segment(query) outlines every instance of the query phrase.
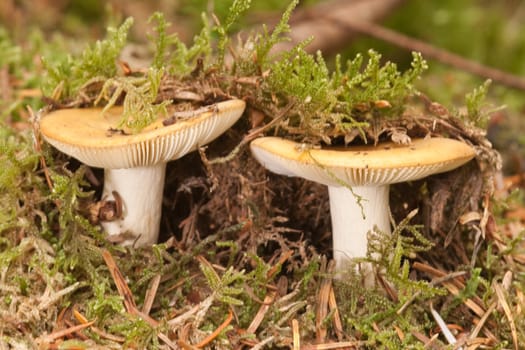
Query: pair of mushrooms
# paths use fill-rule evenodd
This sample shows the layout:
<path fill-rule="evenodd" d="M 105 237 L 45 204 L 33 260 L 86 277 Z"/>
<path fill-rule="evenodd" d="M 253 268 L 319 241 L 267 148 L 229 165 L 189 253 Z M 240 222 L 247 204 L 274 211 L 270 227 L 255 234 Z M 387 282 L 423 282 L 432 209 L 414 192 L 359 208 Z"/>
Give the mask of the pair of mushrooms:
<path fill-rule="evenodd" d="M 108 131 L 120 119 L 121 110 L 115 108 L 102 115 L 99 109 L 79 109 L 59 110 L 44 117 L 40 123 L 40 130 L 45 139 L 56 148 L 90 166 L 105 168 L 103 198 L 112 199 L 114 191 L 119 194 L 124 207 L 121 219 L 101 223 L 108 235 L 118 235 L 126 232 L 132 234 L 123 244 L 141 246 L 157 243 L 166 163 L 170 160 L 179 158 L 216 138 L 235 123 L 244 112 L 245 102 L 238 100 L 221 102 L 201 113 L 196 112 L 194 118 L 165 126 L 158 120 L 138 134 L 126 135 L 115 133 L 108 135 Z M 300 144 L 277 137 L 261 137 L 251 142 L 252 155 L 267 169 L 281 175 L 301 177 L 328 186 L 332 224 L 334 259 L 339 270 L 352 258 L 367 256 L 367 233 L 375 227 L 382 232 L 390 233 L 389 207 L 389 184 L 420 179 L 433 174 L 449 171 L 462 165 L 475 156 L 473 148 L 460 141 L 443 138 L 427 138 L 414 140 L 408 145 L 382 143 L 376 146 L 318 149 L 304 149 Z"/>

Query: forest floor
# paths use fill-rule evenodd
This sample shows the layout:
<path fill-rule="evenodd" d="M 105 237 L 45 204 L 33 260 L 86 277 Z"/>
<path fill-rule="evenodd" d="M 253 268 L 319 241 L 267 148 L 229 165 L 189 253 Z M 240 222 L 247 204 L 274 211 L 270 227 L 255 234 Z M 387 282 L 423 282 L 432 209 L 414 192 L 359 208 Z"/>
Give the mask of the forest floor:
<path fill-rule="evenodd" d="M 325 187 L 304 180 L 273 175 L 261 167 L 245 146 L 228 161 L 212 162 L 226 155 L 268 119 L 251 105 L 240 122 L 207 147 L 205 156 L 195 152 L 168 164 L 159 244 L 152 247 L 126 248 L 107 241 L 97 222 L 103 179 L 103 170 L 87 167 L 55 150 L 42 140 L 34 115 L 50 100 L 40 89 L 46 69 L 40 57 L 63 61 L 67 52 L 81 51 L 82 40 L 103 36 L 104 23 L 81 23 L 76 8 L 66 1 L 48 7 L 47 1 L 34 1 L 31 8 L 18 8 L 9 0 L 5 5 L 12 14 L 11 21 L 3 10 L 6 28 L 0 31 L 0 244 L 0 349 L 105 349 L 109 348 L 238 349 L 246 348 L 337 349 L 413 348 L 422 349 L 519 349 L 525 346 L 525 183 L 524 142 L 519 132 L 524 109 L 517 101 L 520 92 L 497 83 L 488 97 L 489 106 L 509 105 L 507 109 L 492 107 L 487 134 L 499 153 L 488 151 L 482 154 L 503 158 L 503 169 L 482 167 L 499 163 L 499 159 L 478 159 L 455 171 L 406 184 L 392 186 L 390 201 L 394 231 L 392 236 L 373 231 L 367 259 L 375 265 L 375 285 L 366 287 L 355 268 L 334 274 L 328 194 Z M 437 99 L 453 111 L 459 98 L 483 80 L 445 69 L 438 65 L 417 83 L 423 99 Z M 116 18 L 145 12 L 138 1 L 125 8 L 115 1 Z M 53 24 L 36 17 L 45 8 L 48 20 L 63 16 L 61 34 L 52 33 Z M 140 45 L 129 45 L 133 58 L 141 59 Z M 22 24 L 39 23 L 40 30 L 21 30 Z M 92 27 L 92 35 L 79 40 L 73 36 Z M 266 19 L 271 12 L 262 10 L 253 18 Z M 407 57 L 388 47 L 389 57 Z M 354 49 L 370 45 L 370 41 L 356 41 Z M 134 30 L 144 33 L 144 17 Z M 399 19 L 392 17 L 386 23 L 393 26 Z M 182 37 L 192 37 L 177 25 Z M 491 148 L 477 143 L 478 149 Z M 432 90 L 437 86 L 447 92 Z"/>

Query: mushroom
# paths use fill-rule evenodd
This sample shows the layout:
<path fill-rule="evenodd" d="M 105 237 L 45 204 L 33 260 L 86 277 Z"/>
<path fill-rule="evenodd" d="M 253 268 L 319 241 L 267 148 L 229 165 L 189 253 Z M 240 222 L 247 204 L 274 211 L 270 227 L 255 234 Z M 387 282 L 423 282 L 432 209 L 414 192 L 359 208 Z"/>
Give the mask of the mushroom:
<path fill-rule="evenodd" d="M 473 148 L 460 141 L 444 138 L 430 138 L 414 139 L 408 146 L 389 142 L 381 143 L 376 146 L 362 146 L 317 148 L 305 148 L 305 145 L 277 137 L 261 137 L 251 142 L 250 146 L 253 156 L 265 167 L 276 174 L 300 177 L 328 186 L 333 236 L 333 252 L 336 268 L 339 272 L 353 258 L 367 256 L 367 233 L 375 227 L 388 235 L 391 231 L 389 216 L 389 184 L 420 179 L 432 174 L 445 172 L 461 166 L 476 155 Z"/>
<path fill-rule="evenodd" d="M 108 235 L 125 238 L 121 244 L 141 246 L 155 244 L 158 239 L 166 165 L 168 161 L 177 159 L 212 141 L 233 125 L 241 116 L 245 107 L 245 102 L 240 100 L 228 100 L 195 111 L 192 117 L 166 125 L 160 117 L 137 134 L 128 134 L 115 129 L 122 114 L 122 107 L 113 107 L 104 113 L 98 108 L 62 109 L 50 113 L 40 120 L 40 130 L 45 140 L 59 150 L 79 160 L 88 166 L 104 168 L 104 181 L 103 198 L 109 200 L 115 198 L 123 204 L 121 218 L 101 223 Z"/>

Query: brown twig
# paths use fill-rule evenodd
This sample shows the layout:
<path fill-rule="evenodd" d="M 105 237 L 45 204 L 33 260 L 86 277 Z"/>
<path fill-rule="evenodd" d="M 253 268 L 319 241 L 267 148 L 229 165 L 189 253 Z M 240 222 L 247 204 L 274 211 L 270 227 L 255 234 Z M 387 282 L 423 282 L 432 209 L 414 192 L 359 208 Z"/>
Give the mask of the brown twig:
<path fill-rule="evenodd" d="M 107 333 L 98 328 L 98 327 L 93 326 L 89 328 L 92 330 L 90 331 L 92 331 L 101 337 L 110 340 L 120 343 L 123 343 L 127 340 L 123 337 L 122 337 Z M 86 324 L 90 322 L 87 319 L 83 314 L 78 311 L 76 307 L 73 307 L 73 315 L 76 320 L 81 324 Z"/>
<path fill-rule="evenodd" d="M 324 324 L 325 320 L 328 315 L 329 301 L 330 297 L 330 293 L 332 285 L 331 276 L 331 271 L 333 271 L 334 262 L 330 261 L 326 270 L 328 275 L 322 279 L 319 292 L 317 296 L 315 326 L 316 324 L 316 341 L 319 343 L 324 343 L 327 335 L 327 330 Z"/>
<path fill-rule="evenodd" d="M 72 334 L 89 327 L 95 323 L 95 321 L 92 321 L 87 323 L 69 327 L 63 330 L 57 331 L 45 336 L 42 340 L 42 341 L 46 343 L 50 343 L 55 341 L 68 335 Z"/>
<path fill-rule="evenodd" d="M 475 327 L 472 331 L 470 335 L 469 339 L 473 339 L 476 338 L 480 331 L 482 330 L 488 319 L 496 308 L 498 304 L 497 302 L 493 302 L 487 309 L 487 310 L 483 316 L 477 322 Z"/>
<path fill-rule="evenodd" d="M 73 338 L 73 337 L 80 340 L 87 340 L 90 338 L 84 334 L 82 330 L 79 330 L 68 336 L 69 338 Z M 65 324 L 69 327 L 73 327 L 77 325 L 72 321 L 70 320 L 64 320 Z"/>
<path fill-rule="evenodd" d="M 264 300 L 257 313 L 250 324 L 246 330 L 247 334 L 254 334 L 257 329 L 262 322 L 271 305 L 272 305 L 275 300 L 277 293 L 274 291 L 270 291 L 266 296 Z"/>
<path fill-rule="evenodd" d="M 339 308 L 338 308 L 335 294 L 334 289 L 332 284 L 330 288 L 329 303 L 329 308 L 332 313 L 333 311 L 333 316 L 334 329 L 337 337 L 339 341 L 342 341 L 344 335 L 344 331 L 340 313 L 339 312 Z"/>
<path fill-rule="evenodd" d="M 434 59 L 442 63 L 484 78 L 490 79 L 504 85 L 521 90 L 525 90 L 525 80 L 521 77 L 517 76 L 463 57 L 441 48 L 439 48 L 421 40 L 416 39 L 386 28 L 374 23 L 355 19 L 342 20 L 333 16 L 325 15 L 326 22 L 336 23 L 344 28 L 352 30 L 388 42 L 397 46 L 408 50 L 420 52 L 424 57 Z"/>
<path fill-rule="evenodd" d="M 156 274 L 152 279 L 150 283 L 150 285 L 147 291 L 142 309 L 142 312 L 148 316 L 150 312 L 160 283 L 161 278 L 161 274 Z"/>
<path fill-rule="evenodd" d="M 471 298 L 464 299 L 464 304 L 478 316 L 481 317 L 484 315 L 485 311 L 482 306 L 479 305 L 483 303 L 479 298 L 475 297 Z M 459 295 L 461 290 L 465 288 L 464 282 L 459 281 L 460 277 L 452 280 L 452 282 L 448 281 L 443 281 L 442 284 L 449 292 L 455 296 Z M 414 269 L 425 272 L 436 277 L 443 277 L 447 275 L 445 273 L 430 266 L 417 262 L 412 265 Z"/>
<path fill-rule="evenodd" d="M 300 339 L 299 324 L 297 320 L 298 319 L 292 319 L 292 323 L 293 341 L 293 350 L 300 350 L 301 346 L 300 345 Z"/>
<path fill-rule="evenodd" d="M 277 263 L 272 266 L 268 271 L 267 274 L 267 278 L 270 279 L 280 270 L 282 266 L 293 254 L 293 250 L 288 250 L 282 254 Z"/>
<path fill-rule="evenodd" d="M 233 319 L 233 313 L 230 309 L 228 316 L 227 317 L 222 324 L 217 327 L 211 334 L 202 340 L 202 341 L 195 345 L 195 347 L 199 348 L 203 348 L 220 335 L 221 332 L 230 324 Z"/>
<path fill-rule="evenodd" d="M 347 45 L 349 41 L 356 37 L 356 33 L 335 23 L 324 20 L 320 14 L 323 14 L 332 18 L 337 18 L 344 21 L 348 19 L 355 18 L 371 22 L 380 20 L 390 14 L 395 8 L 403 3 L 403 0 L 333 0 L 329 1 L 323 1 L 311 6 L 298 7 L 291 16 L 290 23 L 292 29 L 289 35 L 290 40 L 277 44 L 272 50 L 272 52 L 278 52 L 289 51 L 298 44 L 311 38 L 314 40 L 305 48 L 310 52 L 316 52 L 319 50 L 324 53 L 335 52 Z"/>
<path fill-rule="evenodd" d="M 431 280 L 429 284 L 433 286 L 438 285 L 446 281 L 462 276 L 466 274 L 466 272 L 462 271 L 457 271 L 459 272 L 454 272 L 449 274 L 443 275 L 440 277 L 436 277 Z M 412 302 L 418 297 L 422 294 L 421 291 L 418 291 L 412 295 L 397 311 L 396 314 L 401 315 Z"/>
<path fill-rule="evenodd" d="M 123 298 L 125 307 L 128 313 L 134 314 L 137 309 L 136 303 L 134 301 L 132 292 L 129 288 L 122 275 L 111 254 L 108 250 L 104 249 L 102 253 L 103 258 L 115 283 L 116 286 L 119 293 Z"/>
<path fill-rule="evenodd" d="M 405 338 L 405 334 L 401 328 L 395 325 L 393 325 L 394 330 L 395 330 L 400 341 L 403 342 Z"/>
<path fill-rule="evenodd" d="M 116 264 L 112 256 L 108 250 L 104 249 L 102 252 L 102 255 L 110 272 L 112 276 L 116 286 L 119 293 L 123 298 L 125 307 L 128 313 L 137 316 L 141 317 L 145 321 L 153 327 L 158 326 L 158 322 L 138 309 L 133 297 L 133 293 L 127 284 L 120 270 Z"/>
<path fill-rule="evenodd" d="M 497 298 L 499 303 L 503 309 L 505 315 L 508 319 L 514 345 L 514 349 L 517 350 L 519 349 L 519 346 L 517 330 L 514 318 L 512 314 L 512 311 L 509 305 L 505 296 L 505 293 L 501 285 L 496 282 L 493 283 L 493 288 L 496 293 Z"/>
<path fill-rule="evenodd" d="M 336 342 L 320 344 L 310 345 L 306 345 L 300 348 L 303 350 L 323 350 L 344 349 L 356 349 L 363 345 L 363 342 L 357 341 L 348 341 L 344 342 Z"/>
<path fill-rule="evenodd" d="M 134 301 L 132 292 L 127 284 L 113 258 L 111 254 L 108 250 L 104 249 L 102 253 L 103 258 L 111 274 L 119 293 L 123 298 L 125 307 L 128 313 L 140 317 L 151 326 L 156 328 L 160 323 L 138 309 Z M 158 338 L 165 342 L 171 349 L 178 349 L 177 345 L 170 340 L 169 337 L 161 332 L 157 333 Z"/>

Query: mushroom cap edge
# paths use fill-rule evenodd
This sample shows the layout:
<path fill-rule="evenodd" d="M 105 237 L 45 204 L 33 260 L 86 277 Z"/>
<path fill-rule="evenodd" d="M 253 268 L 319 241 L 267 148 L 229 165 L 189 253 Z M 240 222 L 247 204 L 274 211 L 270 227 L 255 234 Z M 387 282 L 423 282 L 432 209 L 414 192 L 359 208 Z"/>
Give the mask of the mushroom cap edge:
<path fill-rule="evenodd" d="M 272 172 L 283 175 L 300 177 L 329 186 L 360 186 L 383 185 L 420 179 L 433 174 L 449 171 L 462 165 L 475 157 L 476 153 L 472 147 L 460 141 L 441 137 L 413 139 L 411 145 L 401 145 L 390 142 L 381 143 L 376 146 L 359 146 L 319 149 L 304 147 L 303 144 L 277 137 L 262 137 L 252 141 L 250 147 L 253 155 L 262 165 Z"/>
<path fill-rule="evenodd" d="M 46 141 L 62 152 L 67 154 L 90 166 L 114 169 L 147 166 L 180 158 L 186 154 L 212 141 L 228 129 L 241 117 L 245 107 L 245 101 L 236 99 L 216 103 L 214 108 L 209 108 L 189 119 L 166 126 L 161 125 L 163 121 L 159 119 L 139 133 L 130 135 L 124 135 L 113 133 L 108 137 L 108 130 L 113 126 L 120 116 L 121 107 L 110 108 L 103 116 L 100 108 L 70 109 L 57 110 L 43 117 L 40 122 L 40 131 Z"/>

